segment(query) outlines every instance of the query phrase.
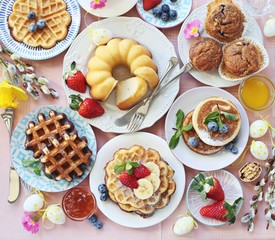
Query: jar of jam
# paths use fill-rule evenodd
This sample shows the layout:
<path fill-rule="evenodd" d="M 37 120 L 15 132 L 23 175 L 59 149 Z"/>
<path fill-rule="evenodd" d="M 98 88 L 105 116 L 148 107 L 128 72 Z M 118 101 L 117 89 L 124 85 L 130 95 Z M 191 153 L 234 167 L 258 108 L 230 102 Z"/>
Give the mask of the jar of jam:
<path fill-rule="evenodd" d="M 62 207 L 66 215 L 71 219 L 75 221 L 81 221 L 86 219 L 94 213 L 96 209 L 96 200 L 92 192 L 88 191 L 83 188 L 76 187 L 78 188 L 73 188 L 67 191 L 67 193 L 63 196 L 62 203 Z"/>

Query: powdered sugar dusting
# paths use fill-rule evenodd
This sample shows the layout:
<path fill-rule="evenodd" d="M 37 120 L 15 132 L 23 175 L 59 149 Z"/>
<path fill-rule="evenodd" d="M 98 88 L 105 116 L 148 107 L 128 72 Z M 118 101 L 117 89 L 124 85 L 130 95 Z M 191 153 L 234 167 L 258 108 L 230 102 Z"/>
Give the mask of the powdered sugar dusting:
<path fill-rule="evenodd" d="M 214 146 L 222 146 L 224 145 L 224 141 L 219 140 L 217 139 L 213 139 L 208 132 L 202 129 L 198 129 L 197 133 L 202 141 L 209 145 Z"/>

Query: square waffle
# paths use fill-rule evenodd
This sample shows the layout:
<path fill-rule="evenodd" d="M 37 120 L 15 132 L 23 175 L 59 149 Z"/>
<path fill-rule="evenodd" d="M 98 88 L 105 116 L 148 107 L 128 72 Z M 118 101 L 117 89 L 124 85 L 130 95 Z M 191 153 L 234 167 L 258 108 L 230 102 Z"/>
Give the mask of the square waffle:
<path fill-rule="evenodd" d="M 16 0 L 13 6 L 12 12 L 8 19 L 8 23 L 11 30 L 12 35 L 17 41 L 22 42 L 30 46 L 35 47 L 41 46 L 46 49 L 53 47 L 57 41 L 63 40 L 67 35 L 68 31 L 68 27 L 71 22 L 71 17 L 66 8 L 67 6 L 63 0 Z M 28 28 L 31 23 L 34 23 L 40 19 L 44 19 L 46 23 L 46 27 L 42 29 L 38 29 L 34 32 L 29 32 Z M 29 20 L 26 15 L 30 12 L 35 12 L 36 16 L 36 19 Z"/>
<path fill-rule="evenodd" d="M 163 208 L 169 203 L 170 199 L 176 188 L 176 185 L 173 179 L 174 171 L 161 157 L 157 150 L 151 149 L 147 150 L 141 146 L 135 145 L 128 149 L 120 149 L 115 152 L 113 159 L 106 164 L 105 169 L 105 182 L 108 189 L 109 196 L 112 201 L 118 204 L 118 205 L 123 211 L 130 212 L 134 212 L 145 218 L 154 215 L 155 210 Z M 114 166 L 121 162 L 129 160 L 135 161 L 140 164 L 144 164 L 148 162 L 153 162 L 159 166 L 160 172 L 160 185 L 159 187 L 150 198 L 142 200 L 136 197 L 132 189 L 129 188 L 122 185 L 117 174 L 114 171 Z"/>
<path fill-rule="evenodd" d="M 31 121 L 28 123 L 28 127 L 26 131 L 26 137 L 25 146 L 27 150 L 33 151 L 33 155 L 35 158 L 39 158 L 44 167 L 44 172 L 48 174 L 52 174 L 56 180 L 66 179 L 68 181 L 72 181 L 72 175 L 79 177 L 83 174 L 83 165 L 90 165 L 90 158 L 92 154 L 91 150 L 88 148 L 86 138 L 79 138 L 72 122 L 70 122 L 65 113 L 57 114 L 53 109 L 49 113 L 49 117 L 47 120 L 43 113 L 39 113 L 37 117 L 38 119 L 38 123 Z"/>

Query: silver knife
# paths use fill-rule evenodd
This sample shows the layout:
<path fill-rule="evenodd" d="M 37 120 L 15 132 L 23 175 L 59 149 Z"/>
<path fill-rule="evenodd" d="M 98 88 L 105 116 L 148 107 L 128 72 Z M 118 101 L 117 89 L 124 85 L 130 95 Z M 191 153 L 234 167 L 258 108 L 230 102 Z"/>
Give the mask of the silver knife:
<path fill-rule="evenodd" d="M 11 203 L 15 202 L 17 199 L 19 195 L 20 189 L 20 183 L 18 174 L 15 169 L 11 160 L 9 175 L 9 191 L 8 202 Z M 9 133 L 9 142 L 11 141 L 12 125 L 13 121 L 14 109 L 12 108 L 6 108 L 4 113 L 0 114 L 3 119 L 5 123 Z"/>

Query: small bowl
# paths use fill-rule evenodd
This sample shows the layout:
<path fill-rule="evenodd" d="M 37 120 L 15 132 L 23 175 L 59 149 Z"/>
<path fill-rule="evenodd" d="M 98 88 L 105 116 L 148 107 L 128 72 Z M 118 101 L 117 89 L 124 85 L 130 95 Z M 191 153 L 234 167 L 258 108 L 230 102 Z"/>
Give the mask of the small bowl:
<path fill-rule="evenodd" d="M 248 162 L 242 166 L 239 171 L 239 177 L 241 181 L 246 182 L 252 182 L 259 178 L 260 174 L 261 176 L 262 169 L 259 163 L 255 162 Z"/>
<path fill-rule="evenodd" d="M 73 188 L 67 191 L 67 193 L 63 196 L 62 203 L 62 207 L 66 215 L 71 219 L 75 221 L 82 221 L 89 218 L 95 211 L 97 207 L 96 203 L 96 199 L 92 192 L 89 191 L 83 188 L 82 188 L 76 187 L 78 188 Z"/>
<path fill-rule="evenodd" d="M 264 76 L 260 75 L 254 75 L 249 77 L 242 81 L 242 82 L 239 86 L 238 92 L 238 96 L 240 101 L 245 108 L 251 111 L 260 111 L 267 110 L 274 103 L 275 95 L 275 87 L 272 81 L 268 78 Z M 248 94 L 259 102 L 259 97 L 261 97 L 260 94 L 264 95 L 263 89 L 262 93 L 258 91 L 261 89 L 260 88 L 254 89 L 254 91 L 250 89 L 250 93 L 249 94 L 249 89 L 246 89 L 249 83 L 255 86 L 255 82 L 257 85 L 257 80 L 259 85 L 263 83 L 266 87 L 265 91 L 269 91 L 269 98 L 268 100 L 264 105 L 254 106 L 246 100 L 245 100 L 243 96 L 244 94 Z M 254 82 L 254 83 L 251 82 L 255 81 Z"/>

